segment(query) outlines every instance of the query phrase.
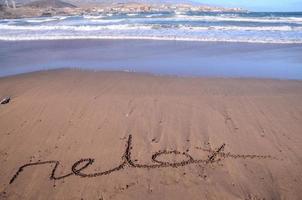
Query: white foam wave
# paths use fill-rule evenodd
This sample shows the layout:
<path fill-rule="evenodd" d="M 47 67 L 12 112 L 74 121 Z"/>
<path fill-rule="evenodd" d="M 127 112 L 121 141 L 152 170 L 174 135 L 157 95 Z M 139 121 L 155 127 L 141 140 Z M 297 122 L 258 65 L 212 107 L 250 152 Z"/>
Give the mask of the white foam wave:
<path fill-rule="evenodd" d="M 145 29 L 143 30 L 158 29 L 169 29 L 173 30 L 181 29 L 189 31 L 206 31 L 210 30 L 227 31 L 302 31 L 302 27 L 280 26 L 260 26 L 262 27 L 244 26 L 202 26 L 198 27 L 181 25 L 179 26 L 165 26 L 157 24 L 126 24 L 104 25 L 98 25 L 100 26 L 92 25 L 82 25 L 78 26 L 66 25 L 58 25 L 46 26 L 48 25 L 33 26 L 0 24 L 0 30 L 19 30 L 38 31 L 45 30 L 49 31 L 54 30 L 79 31 L 87 31 L 110 30 L 140 30 Z"/>
<path fill-rule="evenodd" d="M 24 20 L 25 22 L 32 23 L 40 23 L 52 21 L 56 21 L 58 19 L 51 18 L 48 18 L 44 19 L 32 19 Z"/>
<path fill-rule="evenodd" d="M 145 17 L 139 16 L 141 17 L 134 17 L 140 14 L 137 13 L 128 13 L 127 15 L 134 18 L 128 18 L 106 19 L 105 17 L 111 16 L 114 14 L 100 15 L 84 15 L 83 18 L 84 20 L 88 20 L 92 22 L 103 23 L 118 23 L 127 20 L 131 23 L 139 22 L 168 21 L 186 21 L 190 22 L 190 21 L 213 22 L 242 22 L 263 23 L 281 23 L 298 24 L 302 24 L 302 17 L 242 17 L 235 15 L 235 16 L 227 14 L 216 16 L 197 16 L 193 15 L 193 16 L 181 14 L 176 14 L 172 17 L 160 17 L 164 15 L 161 13 L 146 15 Z M 67 17 L 51 17 L 49 18 L 35 18 L 29 19 L 31 18 L 15 20 L 14 21 L 33 23 L 40 23 L 58 20 L 63 20 Z"/>
<path fill-rule="evenodd" d="M 175 15 L 175 17 L 173 18 L 165 18 L 165 20 L 169 19 L 171 20 L 175 19 L 176 20 L 198 21 L 226 21 L 245 22 L 251 22 L 270 23 L 293 23 L 302 24 L 302 18 L 298 17 L 237 17 L 239 16 L 234 17 L 214 16 L 197 16 L 179 15 Z"/>
<path fill-rule="evenodd" d="M 88 19 L 92 22 L 103 23 L 105 24 L 106 23 L 119 23 L 125 21 L 125 19 L 106 19 L 97 18 L 93 19 Z"/>
<path fill-rule="evenodd" d="M 22 41 L 45 40 L 73 40 L 84 39 L 82 40 L 91 39 L 105 39 L 114 40 L 116 39 L 123 40 L 127 39 L 132 40 L 154 40 L 177 41 L 185 41 L 208 42 L 231 42 L 252 43 L 258 43 L 281 44 L 302 44 L 302 40 L 275 40 L 271 39 L 261 40 L 257 40 L 253 38 L 249 39 L 245 38 L 246 39 L 241 39 L 219 38 L 195 38 L 181 37 L 149 36 L 109 36 L 87 35 L 83 35 L 63 36 L 65 35 L 55 36 L 45 35 L 43 36 L 24 36 L 20 37 L 0 36 L 0 40 L 5 41 Z"/>
<path fill-rule="evenodd" d="M 136 18 L 136 17 L 127 19 L 130 23 L 133 22 L 133 23 L 156 22 L 188 22 L 186 23 L 193 22 L 236 22 L 241 23 L 239 22 L 250 23 L 265 23 L 270 24 L 274 23 L 277 24 L 284 23 L 296 25 L 302 25 L 302 18 L 293 17 L 291 18 L 284 17 L 284 18 L 264 18 L 240 17 L 232 17 L 210 16 L 196 16 L 180 15 L 176 15 L 172 17 L 153 17 L 151 16 L 147 17 L 147 16 L 143 18 L 141 17 Z"/>
<path fill-rule="evenodd" d="M 136 13 L 129 13 L 125 15 L 132 17 L 133 16 L 138 16 L 140 14 Z"/>
<path fill-rule="evenodd" d="M 52 31 L 52 30 L 56 31 L 60 30 L 67 31 L 90 31 L 109 30 L 140 30 L 144 29 L 145 30 L 149 30 L 153 28 L 153 26 L 151 25 L 143 25 L 133 24 L 113 25 L 91 26 L 87 25 L 77 26 L 72 26 L 64 25 L 58 26 L 60 25 L 54 26 L 48 26 L 44 25 L 40 26 L 30 26 L 10 25 L 1 25 L 0 23 L 0 30 L 15 30 L 34 31 Z"/>
<path fill-rule="evenodd" d="M 164 15 L 160 13 L 157 14 L 153 14 L 147 15 L 144 17 L 149 18 L 160 17 Z"/>
<path fill-rule="evenodd" d="M 63 20 L 67 18 L 67 16 L 53 16 L 55 17 L 43 18 L 29 18 L 23 19 L 24 22 L 31 23 L 42 23 L 46 22 L 55 21 Z"/>
<path fill-rule="evenodd" d="M 86 19 L 101 19 L 107 16 L 99 15 L 84 15 L 83 18 Z"/>
<path fill-rule="evenodd" d="M 47 17 L 35 18 L 30 18 L 14 19 L 4 19 L 0 21 L 5 22 L 8 24 L 14 24 L 23 23 L 23 22 L 36 24 L 37 23 L 41 23 L 53 21 L 58 21 L 63 20 L 69 17 L 70 16 L 55 16 L 51 17 Z"/>
<path fill-rule="evenodd" d="M 181 29 L 196 31 L 211 30 L 231 31 L 286 31 L 284 32 L 291 31 L 302 31 L 302 27 L 281 26 L 262 26 L 258 27 L 248 26 L 218 26 L 200 27 L 184 26 L 180 26 Z"/>

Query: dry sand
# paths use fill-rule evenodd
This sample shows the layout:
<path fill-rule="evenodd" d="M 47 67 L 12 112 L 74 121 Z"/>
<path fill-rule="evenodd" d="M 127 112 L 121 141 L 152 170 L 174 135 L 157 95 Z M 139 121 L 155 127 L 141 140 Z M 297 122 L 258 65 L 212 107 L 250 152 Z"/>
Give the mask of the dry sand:
<path fill-rule="evenodd" d="M 248 79 L 188 78 L 165 77 L 142 74 L 114 72 L 94 72 L 75 70 L 55 70 L 14 76 L 0 79 L 0 97 L 12 96 L 11 103 L 0 106 L 0 199 L 146 199 L 302 199 L 302 81 Z M 27 163 L 37 163 L 26 167 L 17 175 L 18 168 Z M 70 176 L 54 181 L 54 177 L 66 175 Z M 104 174 L 93 174 L 114 168 L 115 169 Z M 93 164 L 87 160 L 77 161 L 88 158 L 95 159 Z M 224 144 L 218 154 L 212 153 Z M 213 156 L 211 162 L 207 156 Z M 52 161 L 42 165 L 43 161 Z M 90 174 L 96 177 L 84 177 Z M 9 184 L 15 174 L 15 179 Z M 86 168 L 81 169 L 86 163 Z"/>

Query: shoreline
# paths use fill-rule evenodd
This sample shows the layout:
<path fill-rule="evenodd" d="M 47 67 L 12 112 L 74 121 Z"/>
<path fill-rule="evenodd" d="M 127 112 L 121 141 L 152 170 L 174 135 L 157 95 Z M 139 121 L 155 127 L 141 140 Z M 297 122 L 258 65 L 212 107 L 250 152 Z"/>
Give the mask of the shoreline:
<path fill-rule="evenodd" d="M 96 70 L 117 71 L 130 71 L 166 75 L 204 77 L 239 77 L 243 78 L 247 77 L 302 80 L 302 75 L 301 60 L 302 45 L 294 44 L 263 44 L 241 43 L 206 42 L 172 41 L 138 40 L 64 40 L 60 41 L 0 41 L 0 52 L 2 61 L 0 68 L 0 76 L 4 76 L 40 70 L 62 68 L 79 68 Z"/>
<path fill-rule="evenodd" d="M 13 74 L 4 76 L 0 76 L 0 80 L 3 79 L 7 79 L 17 77 L 29 76 L 42 73 L 70 71 L 80 72 L 87 73 L 100 73 L 127 74 L 131 74 L 135 76 L 145 76 L 166 78 L 185 79 L 191 79 L 212 80 L 234 80 L 245 81 L 243 80 L 250 81 L 283 81 L 302 82 L 302 80 L 300 79 L 284 79 L 260 77 L 235 77 L 213 76 L 191 76 L 179 75 L 159 74 L 147 72 L 124 71 L 114 70 L 105 70 L 99 69 L 101 70 L 90 69 L 78 67 L 65 67 L 67 68 L 62 68 L 46 69 L 42 70 L 30 71 L 22 73 Z"/>

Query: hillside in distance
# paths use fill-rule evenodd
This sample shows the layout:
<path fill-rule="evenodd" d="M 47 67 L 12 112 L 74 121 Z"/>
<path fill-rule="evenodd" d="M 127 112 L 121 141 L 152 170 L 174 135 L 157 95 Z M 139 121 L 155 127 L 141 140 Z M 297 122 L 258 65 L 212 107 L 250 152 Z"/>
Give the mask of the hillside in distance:
<path fill-rule="evenodd" d="M 74 4 L 69 3 L 59 0 L 37 0 L 39 1 L 35 1 L 27 3 L 25 5 L 30 7 L 43 8 L 48 8 L 46 7 L 55 8 L 75 8 L 76 6 L 72 5 Z"/>
<path fill-rule="evenodd" d="M 65 2 L 76 5 L 81 5 L 94 4 L 92 5 L 101 4 L 107 4 L 126 3 L 135 3 L 154 4 L 183 4 L 181 3 L 188 4 L 196 4 L 196 2 L 189 0 L 65 0 Z M 15 1 L 18 5 L 22 5 L 34 2 L 37 0 L 15 0 Z M 5 0 L 1 0 L 3 1 Z"/>

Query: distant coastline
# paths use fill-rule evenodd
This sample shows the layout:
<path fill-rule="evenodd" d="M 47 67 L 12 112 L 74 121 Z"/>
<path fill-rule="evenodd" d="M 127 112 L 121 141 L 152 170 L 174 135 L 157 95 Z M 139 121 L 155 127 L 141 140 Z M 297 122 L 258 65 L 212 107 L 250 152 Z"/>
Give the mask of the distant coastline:
<path fill-rule="evenodd" d="M 214 6 L 202 5 L 195 5 L 188 3 L 183 3 L 171 4 L 165 3 L 161 4 L 145 3 L 121 3 L 99 4 L 82 4 L 78 5 L 65 2 L 58 0 L 42 0 L 40 1 L 36 1 L 24 4 L 6 4 L 0 5 L 0 19 L 10 19 L 23 18 L 59 16 L 57 15 L 64 16 L 91 15 L 109 14 L 120 13 L 138 13 L 161 12 L 179 12 L 177 13 L 193 11 L 194 12 L 247 12 L 246 10 L 239 8 L 226 8 Z"/>

